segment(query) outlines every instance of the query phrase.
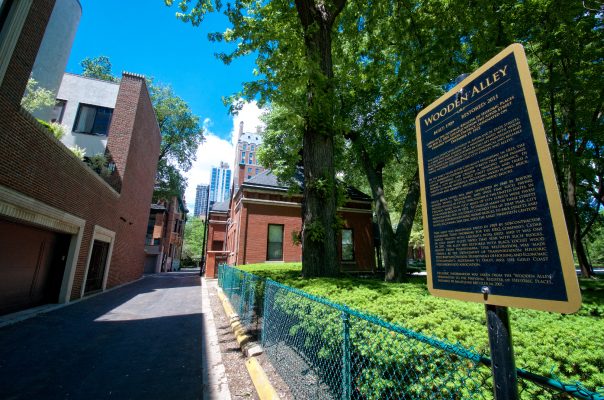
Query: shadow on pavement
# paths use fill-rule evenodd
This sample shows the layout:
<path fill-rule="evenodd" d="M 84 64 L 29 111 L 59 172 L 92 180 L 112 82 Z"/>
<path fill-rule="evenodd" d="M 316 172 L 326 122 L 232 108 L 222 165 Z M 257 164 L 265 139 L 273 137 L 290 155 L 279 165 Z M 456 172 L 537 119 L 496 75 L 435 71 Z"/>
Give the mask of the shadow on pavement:
<path fill-rule="evenodd" d="M 167 399 L 171 398 L 202 399 L 202 377 L 207 369 L 202 341 L 205 331 L 201 310 L 200 279 L 196 274 L 181 274 L 176 273 L 145 277 L 140 281 L 69 306 L 0 329 L 0 399 Z"/>

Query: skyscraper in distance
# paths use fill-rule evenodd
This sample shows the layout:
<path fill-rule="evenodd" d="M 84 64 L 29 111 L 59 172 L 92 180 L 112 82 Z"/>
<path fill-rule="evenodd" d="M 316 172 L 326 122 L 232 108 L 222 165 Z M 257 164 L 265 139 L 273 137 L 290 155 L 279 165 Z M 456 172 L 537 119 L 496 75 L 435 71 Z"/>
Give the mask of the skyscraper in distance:
<path fill-rule="evenodd" d="M 239 127 L 238 140 L 236 146 L 233 178 L 234 184 L 234 191 L 237 192 L 240 183 L 250 179 L 256 175 L 264 171 L 264 168 L 258 164 L 257 157 L 257 151 L 263 140 L 263 135 L 260 127 L 256 127 L 256 132 L 244 131 L 244 123 L 242 120 Z"/>
<path fill-rule="evenodd" d="M 198 216 L 205 217 L 207 212 L 208 203 L 208 199 L 209 185 L 205 184 L 201 184 L 196 186 L 196 194 L 194 210 L 194 216 Z"/>
<path fill-rule="evenodd" d="M 229 163 L 221 162 L 219 167 L 213 167 L 212 169 L 210 187 L 210 202 L 211 204 L 225 201 L 229 199 L 230 192 L 231 176 L 231 171 L 229 168 Z"/>

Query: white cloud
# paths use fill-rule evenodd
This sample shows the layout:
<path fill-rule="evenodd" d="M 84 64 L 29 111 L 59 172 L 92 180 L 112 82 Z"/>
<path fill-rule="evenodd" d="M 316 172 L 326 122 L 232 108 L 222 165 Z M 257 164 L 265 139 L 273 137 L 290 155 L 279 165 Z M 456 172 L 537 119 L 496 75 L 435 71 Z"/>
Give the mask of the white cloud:
<path fill-rule="evenodd" d="M 263 130 L 266 124 L 259 119 L 267 110 L 260 109 L 255 101 L 244 104 L 242 108 L 233 119 L 233 127 L 231 133 L 231 141 L 233 145 L 237 144 L 240 122 L 244 121 L 244 132 L 255 132 L 259 125 Z"/>
<path fill-rule="evenodd" d="M 210 132 L 206 130 L 205 135 L 206 140 L 198 149 L 196 155 L 196 161 L 194 161 L 192 167 L 185 175 L 188 179 L 188 185 L 185 193 L 185 197 L 191 213 L 193 212 L 193 206 L 195 201 L 196 189 L 197 185 L 202 184 L 209 184 L 210 180 L 211 168 L 219 165 L 221 161 L 227 162 L 230 166 L 234 159 L 234 146 L 227 141 L 222 139 Z"/>
<path fill-rule="evenodd" d="M 196 156 L 196 161 L 194 161 L 192 167 L 185 175 L 188 181 L 185 197 L 189 210 L 192 216 L 196 193 L 197 184 L 209 184 L 211 176 L 211 168 L 219 165 L 221 161 L 227 162 L 232 170 L 235 157 L 235 145 L 238 139 L 239 125 L 242 120 L 244 123 L 244 131 L 256 131 L 256 127 L 265 125 L 259 118 L 265 112 L 258 108 L 256 102 L 244 104 L 242 109 L 237 115 L 233 117 L 233 127 L 231 133 L 231 142 L 223 139 L 212 133 L 211 128 L 214 122 L 209 118 L 205 118 L 203 122 L 205 141 L 198 149 Z"/>

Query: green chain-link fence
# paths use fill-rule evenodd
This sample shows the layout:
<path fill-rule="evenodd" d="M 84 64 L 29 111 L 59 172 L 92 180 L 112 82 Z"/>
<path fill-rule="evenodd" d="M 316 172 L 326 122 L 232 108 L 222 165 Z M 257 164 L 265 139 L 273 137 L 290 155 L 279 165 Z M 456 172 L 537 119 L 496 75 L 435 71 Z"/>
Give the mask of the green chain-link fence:
<path fill-rule="evenodd" d="M 265 280 L 256 276 L 228 266 L 220 266 L 219 271 L 219 284 L 240 316 L 241 322 L 251 331 L 261 327 L 262 341 L 266 354 L 277 371 L 288 385 L 293 396 L 300 399 L 489 399 L 493 398 L 490 360 L 471 349 L 427 336 L 276 282 L 269 279 Z M 604 396 L 589 391 L 579 384 L 565 384 L 556 379 L 543 377 L 518 369 L 519 389 L 522 399 L 565 399 L 572 398 L 602 400 Z"/>

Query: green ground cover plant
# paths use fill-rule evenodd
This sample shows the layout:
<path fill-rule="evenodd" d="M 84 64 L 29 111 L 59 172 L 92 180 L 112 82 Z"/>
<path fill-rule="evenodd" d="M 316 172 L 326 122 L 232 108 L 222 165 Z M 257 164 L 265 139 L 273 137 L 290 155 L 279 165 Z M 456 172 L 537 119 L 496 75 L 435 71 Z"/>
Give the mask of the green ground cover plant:
<path fill-rule="evenodd" d="M 488 356 L 488 341 L 484 307 L 478 304 L 434 297 L 428 293 L 425 277 L 413 277 L 406 283 L 387 283 L 376 279 L 352 277 L 302 279 L 300 263 L 287 264 L 260 264 L 240 266 L 241 269 L 259 276 L 272 279 L 281 283 L 379 317 L 386 321 L 432 336 L 470 347 Z M 604 329 L 604 280 L 580 280 L 584 304 L 577 314 L 567 315 L 530 310 L 510 309 L 511 323 L 517 367 L 546 376 L 554 374 L 564 381 L 579 381 L 592 390 L 604 387 L 604 347 L 602 343 L 602 333 Z"/>

